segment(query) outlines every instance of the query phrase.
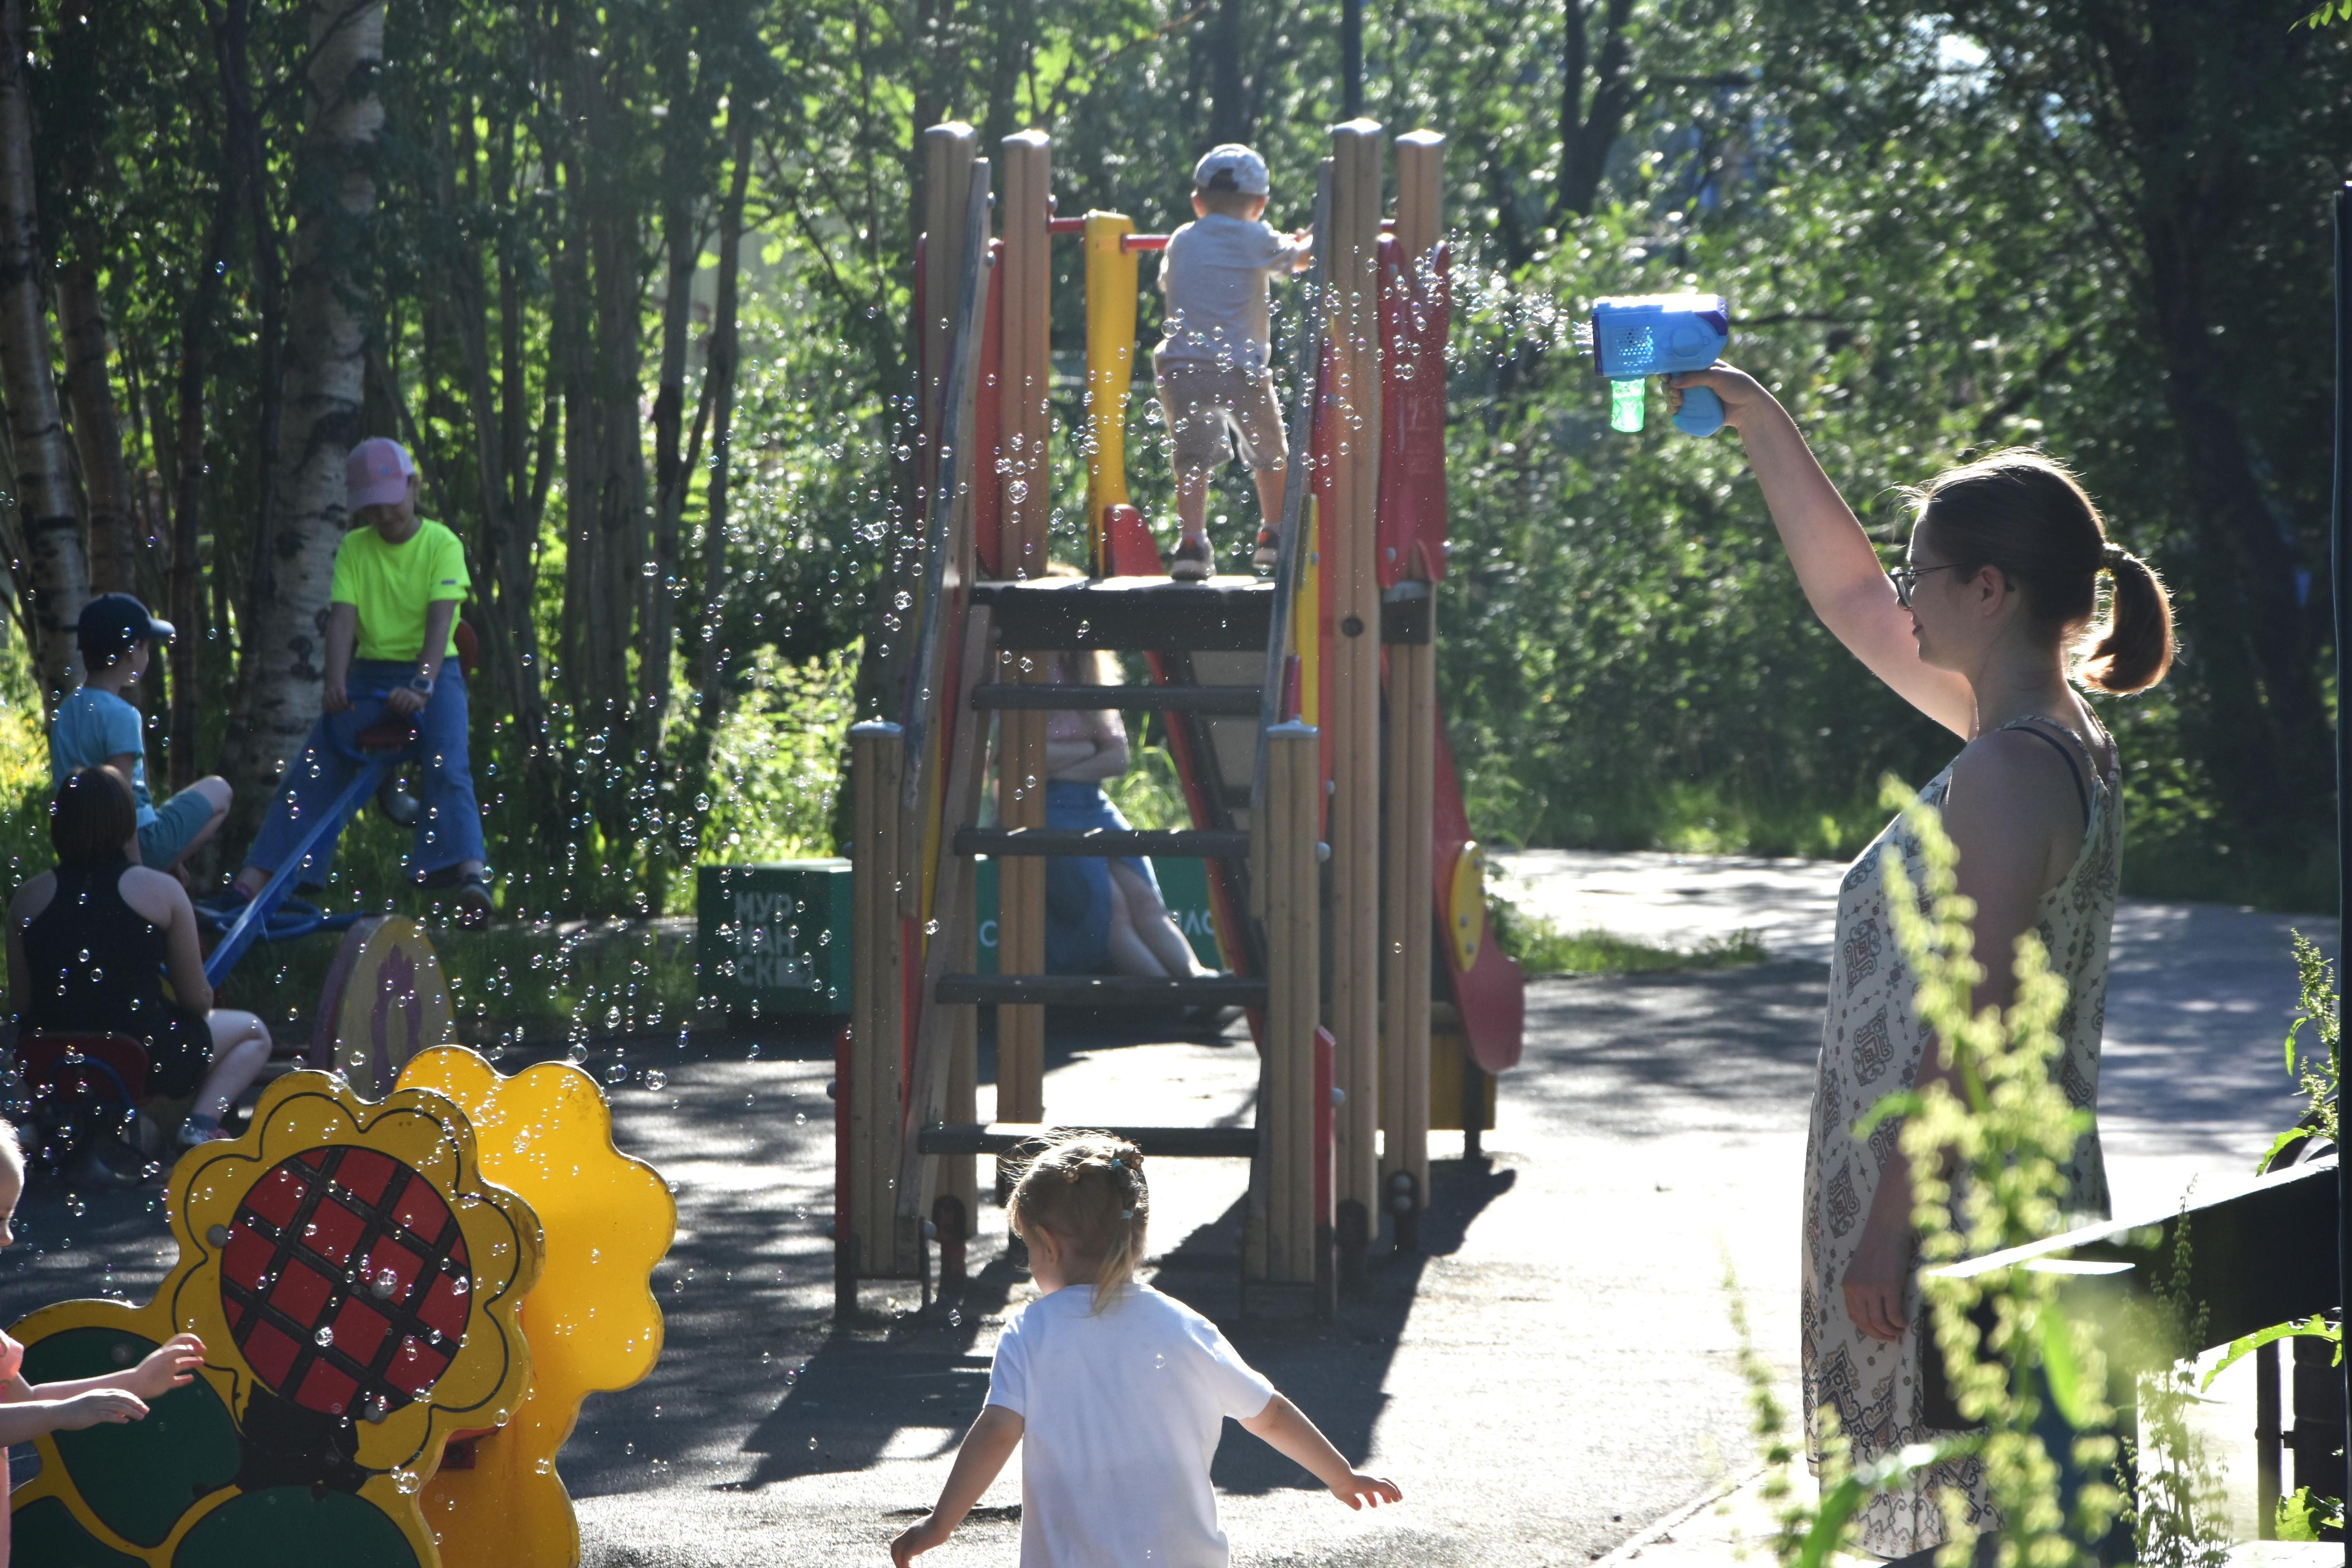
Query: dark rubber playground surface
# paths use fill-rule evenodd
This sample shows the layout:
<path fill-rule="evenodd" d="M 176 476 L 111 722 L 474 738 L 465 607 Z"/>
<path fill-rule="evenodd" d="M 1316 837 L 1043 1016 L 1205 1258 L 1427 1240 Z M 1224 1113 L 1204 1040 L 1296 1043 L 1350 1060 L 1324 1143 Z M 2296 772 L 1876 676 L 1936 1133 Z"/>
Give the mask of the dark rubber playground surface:
<path fill-rule="evenodd" d="M 1784 1382 L 1793 1381 L 1796 1215 L 1804 1121 L 1823 998 L 1821 964 L 1779 962 L 1726 973 L 1545 981 L 1530 987 L 1527 1058 L 1505 1081 L 1485 1161 L 1465 1165 L 1455 1133 L 1433 1139 L 1439 1163 L 1421 1256 L 1376 1255 L 1367 1285 L 1328 1326 L 1276 1309 L 1242 1317 L 1234 1284 L 1244 1167 L 1227 1161 L 1152 1163 L 1158 1284 L 1206 1312 L 1357 1461 L 1402 1483 L 1404 1505 L 1353 1516 L 1233 1426 L 1214 1468 L 1237 1563 L 1584 1563 L 1748 1468 L 1751 1439 L 1724 1282 L 1727 1261 L 1738 1269 L 1760 1348 Z M 678 1192 L 681 1233 L 656 1281 L 668 1328 L 662 1363 L 638 1388 L 591 1399 L 561 1467 L 579 1502 L 587 1563 L 601 1568 L 886 1562 L 886 1542 L 934 1496 L 960 1432 L 981 1406 L 996 1327 L 1029 1289 L 1003 1257 L 1001 1210 L 985 1202 L 971 1283 L 923 1313 L 915 1284 L 866 1287 L 864 1321 L 844 1334 L 831 1325 L 829 1039 L 784 1039 L 698 1036 L 690 1042 L 627 1042 L 632 1085 L 613 1092 L 623 1144 L 658 1166 Z M 1055 1121 L 1245 1123 L 1255 1057 L 1238 1030 L 1223 1040 L 1147 1044 L 1132 1035 L 1055 1036 L 1046 1101 Z M 143 1300 L 170 1259 L 156 1192 L 74 1194 L 50 1184 L 26 1196 L 21 1246 L 0 1258 L 0 1321 L 66 1296 L 107 1292 Z M 1012 1563 L 1017 1552 L 1017 1459 L 958 1538 L 927 1563 Z M 2110 1088 L 2118 1131 L 2187 1121 L 2202 1108 L 2130 1103 L 2137 1081 L 2179 1080 L 2150 1061 Z M 2262 1146 L 2269 1103 L 2213 1121 L 2216 1169 L 2234 1169 Z M 2268 1016 L 2249 1028 L 2267 1065 L 2277 1058 Z M 642 1087 L 646 1066 L 667 1074 L 658 1092 Z"/>

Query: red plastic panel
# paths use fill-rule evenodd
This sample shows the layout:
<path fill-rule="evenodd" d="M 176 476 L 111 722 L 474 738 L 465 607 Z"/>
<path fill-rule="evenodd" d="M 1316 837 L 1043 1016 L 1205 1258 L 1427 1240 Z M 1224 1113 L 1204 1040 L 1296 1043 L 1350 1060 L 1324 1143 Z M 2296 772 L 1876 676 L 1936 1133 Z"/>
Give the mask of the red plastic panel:
<path fill-rule="evenodd" d="M 221 1304 L 247 1361 L 264 1382 L 296 1404 L 331 1415 L 377 1415 L 425 1395 L 456 1355 L 467 1326 L 471 1278 L 467 1249 L 455 1218 L 438 1193 L 415 1170 L 377 1151 L 330 1144 L 283 1161 L 256 1183 L 240 1206 L 221 1255 Z"/>

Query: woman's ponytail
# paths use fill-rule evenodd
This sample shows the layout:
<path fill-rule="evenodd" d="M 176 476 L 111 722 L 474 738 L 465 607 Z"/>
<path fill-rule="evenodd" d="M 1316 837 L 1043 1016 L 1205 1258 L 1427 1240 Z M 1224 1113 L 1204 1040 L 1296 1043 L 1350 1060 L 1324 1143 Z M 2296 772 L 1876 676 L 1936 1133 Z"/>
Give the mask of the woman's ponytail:
<path fill-rule="evenodd" d="M 2159 682 L 2168 671 L 2175 655 L 2169 597 L 2159 577 L 2144 560 L 2110 542 L 2103 552 L 2103 566 L 2110 574 L 2113 588 L 2109 617 L 2082 667 L 2083 679 L 2095 689 L 2118 695 L 2139 692 Z"/>
<path fill-rule="evenodd" d="M 2043 453 L 2011 447 L 1940 474 L 1926 485 L 1908 491 L 1919 523 L 1933 525 L 1937 550 L 1950 563 L 1972 568 L 1996 566 L 2023 593 L 2034 626 L 2072 650 L 2091 645 L 2077 672 L 2089 688 L 2110 695 L 2140 692 L 2162 679 L 2173 658 L 2173 637 L 2168 596 L 2152 567 L 2108 538 L 2100 511 L 2070 468 Z M 2092 628 L 2099 574 L 2108 574 L 2114 585 L 2105 625 Z"/>

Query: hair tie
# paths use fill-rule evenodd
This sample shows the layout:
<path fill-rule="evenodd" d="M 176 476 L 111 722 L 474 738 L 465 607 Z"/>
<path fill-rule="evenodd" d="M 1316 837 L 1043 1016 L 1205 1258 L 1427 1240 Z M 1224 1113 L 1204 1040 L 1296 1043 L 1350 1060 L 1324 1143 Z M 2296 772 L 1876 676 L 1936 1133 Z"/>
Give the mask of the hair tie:
<path fill-rule="evenodd" d="M 1130 1208 L 1127 1209 L 1122 1209 L 1120 1217 L 1123 1219 L 1132 1219 L 1134 1211 Z"/>
<path fill-rule="evenodd" d="M 2133 558 L 2126 549 L 2110 541 L 2103 543 L 2100 559 L 2101 567 L 2111 572 Z"/>
<path fill-rule="evenodd" d="M 1125 1168 L 1121 1159 L 1118 1155 L 1110 1156 L 1108 1163 L 1110 1168 L 1114 1170 L 1121 1170 Z"/>

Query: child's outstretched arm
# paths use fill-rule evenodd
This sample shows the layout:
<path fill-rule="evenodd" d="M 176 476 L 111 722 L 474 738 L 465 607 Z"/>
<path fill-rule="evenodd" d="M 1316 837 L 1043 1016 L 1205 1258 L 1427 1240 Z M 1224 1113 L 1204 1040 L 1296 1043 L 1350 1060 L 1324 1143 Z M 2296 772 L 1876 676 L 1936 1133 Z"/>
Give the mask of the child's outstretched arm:
<path fill-rule="evenodd" d="M 1025 1430 L 1023 1417 L 1003 1405 L 987 1405 L 967 1433 L 933 1511 L 895 1539 L 890 1552 L 895 1568 L 906 1568 L 917 1555 L 943 1544 L 1000 1472 Z"/>
<path fill-rule="evenodd" d="M 1402 1489 L 1392 1481 L 1358 1472 L 1294 1404 L 1277 1392 L 1260 1414 L 1240 1423 L 1244 1428 L 1313 1474 L 1334 1496 L 1352 1509 L 1402 1500 Z"/>

